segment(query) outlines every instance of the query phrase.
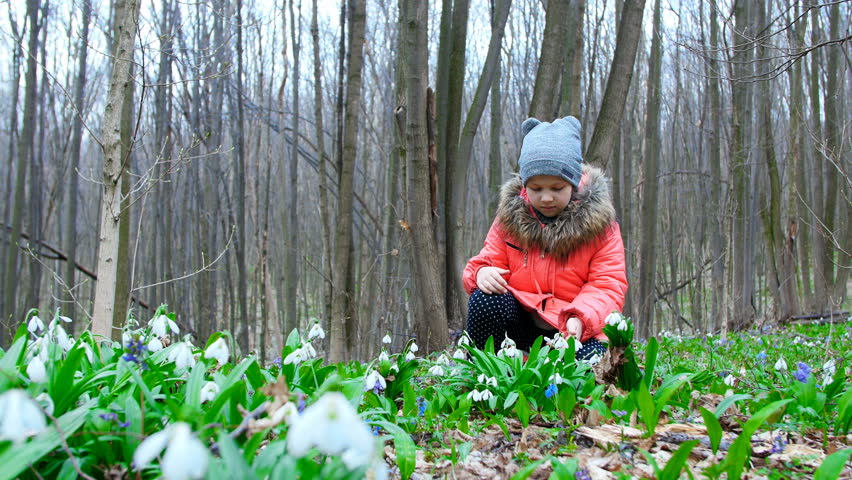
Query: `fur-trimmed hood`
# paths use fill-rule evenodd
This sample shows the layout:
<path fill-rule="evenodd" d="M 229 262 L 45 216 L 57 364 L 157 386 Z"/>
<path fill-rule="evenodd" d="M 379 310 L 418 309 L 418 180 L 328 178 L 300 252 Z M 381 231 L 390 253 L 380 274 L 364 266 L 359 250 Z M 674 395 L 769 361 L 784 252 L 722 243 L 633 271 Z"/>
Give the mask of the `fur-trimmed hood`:
<path fill-rule="evenodd" d="M 544 227 L 532 211 L 529 204 L 520 196 L 522 185 L 520 177 L 515 176 L 501 186 L 500 200 L 497 214 L 506 232 L 516 240 L 521 248 L 538 248 L 560 259 L 565 259 L 578 246 L 595 239 L 608 228 L 615 219 L 615 213 L 610 194 L 609 180 L 601 169 L 588 165 L 584 165 L 581 183 L 572 196 L 572 200 L 553 222 Z"/>

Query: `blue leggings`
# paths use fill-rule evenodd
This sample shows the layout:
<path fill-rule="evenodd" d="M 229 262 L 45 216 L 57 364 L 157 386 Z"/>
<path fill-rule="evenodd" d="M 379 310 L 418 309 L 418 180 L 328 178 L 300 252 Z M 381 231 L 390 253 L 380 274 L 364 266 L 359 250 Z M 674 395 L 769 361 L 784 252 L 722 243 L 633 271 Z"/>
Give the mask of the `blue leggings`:
<path fill-rule="evenodd" d="M 538 337 L 545 336 L 552 337 L 557 331 L 542 329 L 536 326 L 532 317 L 532 313 L 526 311 L 511 293 L 501 294 L 486 294 L 477 289 L 471 295 L 469 299 L 467 325 L 466 330 L 478 348 L 483 349 L 488 337 L 493 337 L 497 349 L 506 335 L 515 342 L 518 349 L 528 351 Z M 596 354 L 603 355 L 606 349 L 606 345 L 593 338 L 586 341 L 576 353 L 576 359 L 583 360 L 590 358 Z"/>

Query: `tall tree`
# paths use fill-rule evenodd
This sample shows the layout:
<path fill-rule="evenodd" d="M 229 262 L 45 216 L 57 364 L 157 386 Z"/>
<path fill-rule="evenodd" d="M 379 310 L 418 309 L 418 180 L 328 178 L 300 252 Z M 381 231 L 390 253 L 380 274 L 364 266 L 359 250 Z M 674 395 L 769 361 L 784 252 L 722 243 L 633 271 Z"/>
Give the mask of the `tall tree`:
<path fill-rule="evenodd" d="M 639 312 L 640 337 L 647 338 L 655 331 L 654 322 L 656 299 L 656 292 L 655 288 L 657 255 L 656 238 L 658 215 L 659 211 L 658 206 L 660 157 L 660 101 L 662 56 L 661 41 L 661 0 L 655 0 L 653 19 L 653 26 L 646 105 L 647 112 L 644 130 L 643 179 L 642 187 L 640 257 L 638 298 Z"/>
<path fill-rule="evenodd" d="M 613 150 L 618 128 L 622 118 L 624 107 L 633 73 L 636 54 L 642 30 L 641 25 L 646 0 L 626 0 L 619 24 L 614 55 L 594 132 L 586 151 L 585 158 L 588 163 L 606 168 Z"/>
<path fill-rule="evenodd" d="M 11 326 L 15 325 L 16 299 L 19 252 L 18 242 L 21 236 L 22 219 L 25 206 L 25 186 L 27 162 L 31 157 L 35 127 L 35 118 L 38 62 L 37 57 L 39 30 L 41 25 L 38 18 L 39 0 L 27 0 L 27 17 L 29 25 L 27 68 L 25 79 L 24 110 L 22 130 L 19 138 L 17 155 L 14 197 L 9 241 L 6 254 L 4 272 L 4 297 L 1 320 Z M 6 328 L 0 328 L 0 343 L 5 344 L 7 333 Z"/>
<path fill-rule="evenodd" d="M 710 126 L 708 130 L 710 177 L 711 186 L 710 191 L 710 205 L 713 212 L 710 245 L 710 253 L 713 264 L 711 273 L 712 279 L 711 317 L 714 323 L 712 327 L 714 331 L 719 330 L 726 322 L 727 309 L 724 308 L 725 291 L 725 260 L 726 250 L 724 246 L 724 210 L 722 196 L 723 192 L 722 163 L 722 128 L 721 124 L 722 110 L 719 76 L 721 74 L 716 57 L 719 38 L 717 15 L 718 10 L 715 0 L 710 2 L 710 52 L 707 64 L 707 71 L 708 93 L 710 105 Z"/>
<path fill-rule="evenodd" d="M 77 73 L 74 88 L 74 102 L 76 113 L 72 125 L 72 135 L 69 156 L 69 171 L 70 175 L 66 202 L 67 209 L 64 234 L 67 260 L 65 264 L 64 281 L 68 292 L 65 313 L 71 318 L 76 318 L 76 305 L 73 298 L 79 293 L 75 291 L 76 282 L 75 277 L 78 241 L 77 236 L 78 197 L 80 193 L 78 173 L 80 162 L 83 124 L 85 120 L 84 114 L 85 108 L 85 91 L 87 78 L 88 38 L 92 12 L 91 0 L 82 0 L 80 41 L 78 45 L 77 62 Z"/>
<path fill-rule="evenodd" d="M 131 65 L 133 60 L 135 34 L 138 27 L 139 5 L 138 0 L 116 1 L 116 23 L 113 61 L 103 118 L 102 146 L 104 158 L 100 226 L 97 261 L 98 282 L 96 287 L 92 329 L 93 334 L 108 338 L 112 337 L 115 302 L 115 292 L 117 269 L 117 260 L 119 253 L 119 231 L 121 215 L 121 178 L 126 159 L 122 155 L 125 149 L 121 141 L 121 130 L 123 107 L 127 95 L 132 95 Z"/>
<path fill-rule="evenodd" d="M 563 67 L 559 113 L 559 117 L 570 115 L 581 119 L 581 80 L 584 57 L 583 52 L 584 47 L 585 11 L 586 0 L 575 0 L 570 7 L 568 28 L 565 45 L 566 55 Z"/>
<path fill-rule="evenodd" d="M 429 117 L 435 109 L 429 107 L 427 98 L 428 74 L 428 50 L 427 45 L 428 3 L 417 0 L 406 0 L 404 4 L 405 12 L 406 61 L 407 84 L 405 125 L 408 184 L 408 209 L 411 228 L 409 232 L 414 246 L 413 265 L 416 294 L 415 301 L 417 312 L 415 322 L 418 341 L 428 352 L 445 348 L 448 342 L 447 320 L 441 283 L 440 265 L 437 259 L 437 249 L 432 235 L 433 227 L 430 187 L 427 123 L 432 121 Z"/>
<path fill-rule="evenodd" d="M 237 318 L 239 322 L 238 337 L 240 347 L 243 353 L 247 354 L 249 350 L 249 319 L 247 291 L 248 286 L 246 253 L 247 249 L 246 228 L 246 210 L 245 206 L 246 196 L 245 186 L 246 182 L 245 119 L 243 93 L 244 86 L 243 79 L 244 72 L 242 0 L 236 0 L 236 61 L 237 65 L 236 78 L 236 93 L 233 101 L 237 111 L 237 120 L 235 128 L 236 153 L 237 167 L 234 177 L 234 191 L 236 207 L 236 231 L 235 247 L 238 277 L 237 289 L 239 306 L 239 314 Z"/>
<path fill-rule="evenodd" d="M 558 105 L 560 89 L 556 88 L 559 83 L 563 73 L 563 65 L 565 61 L 565 55 L 563 49 L 567 35 L 570 4 L 570 0 L 548 0 L 545 21 L 545 27 L 542 37 L 540 53 L 532 99 L 529 111 L 529 117 L 533 117 L 543 121 L 552 121 L 556 116 Z"/>
<path fill-rule="evenodd" d="M 288 253 L 286 261 L 285 287 L 285 316 L 286 333 L 299 326 L 297 311 L 299 276 L 299 261 L 300 251 L 298 239 L 299 235 L 299 224 L 298 189 L 299 181 L 298 156 L 300 129 L 299 124 L 299 98 L 301 27 L 300 22 L 301 2 L 299 2 L 299 15 L 294 10 L 294 0 L 290 0 L 289 5 L 291 42 L 293 47 L 292 114 L 292 138 L 288 177 L 286 185 L 288 185 L 287 208 L 285 207 L 287 227 L 287 247 Z"/>
<path fill-rule="evenodd" d="M 352 305 L 354 301 L 354 292 L 346 288 L 351 271 L 351 256 L 354 196 L 354 177 L 357 152 L 357 140 L 361 92 L 366 15 L 366 0 L 349 0 L 350 24 L 350 42 L 347 80 L 346 85 L 346 102 L 343 143 L 343 153 L 338 192 L 338 217 L 335 234 L 336 238 L 333 273 L 334 290 L 330 330 L 330 344 L 329 361 L 333 363 L 347 360 L 350 338 L 346 337 L 348 323 L 353 319 Z"/>

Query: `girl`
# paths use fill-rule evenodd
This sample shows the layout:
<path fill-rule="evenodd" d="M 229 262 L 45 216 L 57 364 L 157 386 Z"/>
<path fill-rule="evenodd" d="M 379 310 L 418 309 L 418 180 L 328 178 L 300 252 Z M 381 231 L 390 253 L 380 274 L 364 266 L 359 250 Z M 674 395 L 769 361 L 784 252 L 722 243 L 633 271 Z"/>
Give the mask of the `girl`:
<path fill-rule="evenodd" d="M 611 313 L 622 308 L 627 287 L 623 243 L 609 192 L 608 180 L 600 169 L 582 163 L 579 121 L 573 117 L 566 117 L 550 123 L 531 118 L 521 124 L 524 137 L 519 159 L 520 174 L 502 185 L 497 215 L 488 233 L 480 253 L 468 261 L 463 278 L 465 289 L 470 294 L 467 331 L 480 349 L 492 335 L 497 343 L 506 336 L 515 341 L 519 349 L 528 350 L 538 336 L 552 336 L 557 330 L 565 336 L 576 337 L 584 345 L 577 352 L 577 359 L 588 359 L 605 351 L 604 319 Z"/>

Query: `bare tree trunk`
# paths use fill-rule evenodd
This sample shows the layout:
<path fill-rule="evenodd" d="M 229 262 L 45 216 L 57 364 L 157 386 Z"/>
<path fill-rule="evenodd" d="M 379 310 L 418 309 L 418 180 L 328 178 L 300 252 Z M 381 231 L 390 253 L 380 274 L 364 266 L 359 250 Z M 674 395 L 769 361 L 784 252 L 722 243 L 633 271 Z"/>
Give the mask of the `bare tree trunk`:
<path fill-rule="evenodd" d="M 563 117 L 567 115 L 573 116 L 579 119 L 582 115 L 580 108 L 582 91 L 581 84 L 582 71 L 584 58 L 583 51 L 584 47 L 585 7 L 585 0 L 575 0 L 571 7 L 566 45 L 566 56 L 563 68 L 561 94 L 561 100 L 558 117 Z"/>
<path fill-rule="evenodd" d="M 488 211 L 487 218 L 494 218 L 499 202 L 499 189 L 503 180 L 501 150 L 501 137 L 503 120 L 501 83 L 502 69 L 501 55 L 498 53 L 495 67 L 494 78 L 491 83 L 490 102 L 490 129 L 488 184 Z M 498 27 L 497 10 L 500 0 L 491 0 L 491 20 L 492 36 Z M 505 21 L 503 26 L 505 30 Z"/>
<path fill-rule="evenodd" d="M 116 4 L 116 33 L 113 65 L 103 118 L 102 146 L 104 154 L 103 185 L 100 218 L 100 227 L 98 251 L 98 279 L 95 296 L 92 333 L 107 338 L 112 338 L 117 276 L 117 261 L 119 253 L 119 237 L 121 197 L 121 178 L 126 159 L 121 156 L 126 151 L 121 142 L 121 129 L 123 109 L 126 97 L 132 94 L 131 68 L 133 56 L 135 33 L 138 26 L 139 4 L 138 0 L 127 0 Z"/>
<path fill-rule="evenodd" d="M 569 0 L 548 0 L 545 21 L 545 27 L 543 32 L 539 59 L 532 98 L 529 111 L 529 116 L 544 121 L 552 121 L 557 113 L 554 109 L 560 91 L 558 87 L 565 60 L 565 55 L 562 50 L 567 36 L 569 13 Z"/>
<path fill-rule="evenodd" d="M 434 239 L 431 234 L 433 217 L 431 212 L 427 125 L 434 109 L 427 104 L 428 54 L 427 41 L 428 3 L 417 0 L 407 0 L 404 5 L 406 16 L 405 26 L 407 67 L 407 86 L 406 135 L 408 170 L 408 207 L 414 253 L 415 301 L 418 315 L 415 319 L 418 342 L 427 352 L 445 348 L 449 341 L 446 312 L 441 283 L 441 273 Z"/>
<path fill-rule="evenodd" d="M 656 300 L 655 284 L 656 276 L 656 238 L 658 215 L 658 204 L 660 151 L 659 147 L 661 70 L 662 57 L 661 44 L 661 0 L 655 0 L 651 52 L 649 59 L 649 75 L 646 105 L 647 111 L 645 126 L 641 215 L 642 221 L 641 229 L 639 283 L 637 298 L 640 309 L 640 338 L 648 338 L 655 333 L 654 317 Z"/>
<path fill-rule="evenodd" d="M 346 288 L 351 272 L 351 253 L 354 197 L 354 181 L 359 110 L 361 91 L 366 15 L 366 0 L 349 0 L 351 16 L 350 27 L 350 46 L 348 68 L 348 78 L 346 84 L 346 105 L 342 163 L 340 172 L 338 218 L 336 229 L 336 239 L 333 282 L 335 290 L 332 306 L 329 361 L 335 363 L 346 360 L 348 356 L 350 339 L 346 337 L 347 325 L 353 318 L 352 307 L 355 299 L 354 292 Z"/>
<path fill-rule="evenodd" d="M 605 168 L 610 158 L 614 145 L 614 141 L 617 136 L 617 130 L 623 115 L 623 111 L 633 73 L 638 43 L 642 31 L 641 24 L 646 0 L 626 0 L 619 25 L 616 41 L 616 46 L 606 88 L 594 132 L 586 151 L 585 158 L 588 163 Z"/>
<path fill-rule="evenodd" d="M 297 306 L 299 281 L 298 260 L 300 256 L 298 215 L 300 211 L 298 203 L 298 155 L 300 130 L 299 125 L 300 46 L 301 40 L 301 33 L 300 18 L 296 18 L 293 6 L 294 0 L 290 0 L 289 5 L 291 41 L 293 48 L 293 70 L 292 93 L 293 97 L 292 114 L 292 134 L 293 138 L 287 183 L 288 198 L 287 217 L 287 251 L 285 282 L 285 331 L 299 327 Z"/>
<path fill-rule="evenodd" d="M 711 327 L 715 332 L 727 323 L 726 316 L 728 309 L 724 308 L 725 300 L 725 259 L 726 253 L 724 249 L 724 215 L 725 211 L 722 198 L 722 189 L 723 181 L 721 167 L 722 163 L 721 138 L 723 134 L 721 124 L 722 111 L 719 80 L 720 71 L 714 52 L 708 61 L 708 69 L 707 73 L 710 102 L 710 114 L 711 122 L 708 134 L 710 146 L 709 162 L 711 174 L 710 205 L 713 216 L 711 232 L 710 249 L 713 265 L 711 274 L 712 278 L 712 313 L 713 323 Z M 710 50 L 718 48 L 718 22 L 716 17 L 717 7 L 715 0 L 711 2 L 710 29 Z"/>
<path fill-rule="evenodd" d="M 237 66 L 236 91 L 234 100 L 237 111 L 236 140 L 236 149 L 237 167 L 234 176 L 234 191 L 236 207 L 236 234 L 235 245 L 238 279 L 239 324 L 238 342 L 243 355 L 249 352 L 249 319 L 247 290 L 246 253 L 247 247 L 246 243 L 245 180 L 246 171 L 245 152 L 243 90 L 243 44 L 242 33 L 243 29 L 242 10 L 242 0 L 237 0 L 236 7 L 236 44 Z"/>
<path fill-rule="evenodd" d="M 37 59 L 38 39 L 40 24 L 38 20 L 39 0 L 27 0 L 27 16 L 29 23 L 28 51 L 33 53 L 28 56 L 25 80 L 24 111 L 22 132 L 19 138 L 16 167 L 14 198 L 10 233 L 4 268 L 4 298 L 1 321 L 5 324 L 0 327 L 0 344 L 7 345 L 7 325 L 12 331 L 17 324 L 16 314 L 16 294 L 18 283 L 18 242 L 20 238 L 23 213 L 25 206 L 25 186 L 27 161 L 31 154 L 34 135 L 37 81 Z"/>
<path fill-rule="evenodd" d="M 79 186 L 79 170 L 81 152 L 82 134 L 87 69 L 88 38 L 92 9 L 91 0 L 83 0 L 82 5 L 82 12 L 80 41 L 78 49 L 77 75 L 74 90 L 74 102 L 77 113 L 72 124 L 72 137 L 70 147 L 70 164 L 69 169 L 70 175 L 67 202 L 67 212 L 65 222 L 65 236 L 67 260 L 65 265 L 64 280 L 68 291 L 65 314 L 72 319 L 76 318 L 76 304 L 72 301 L 79 293 L 75 288 L 76 284 L 75 277 L 77 258 L 77 225 Z"/>

